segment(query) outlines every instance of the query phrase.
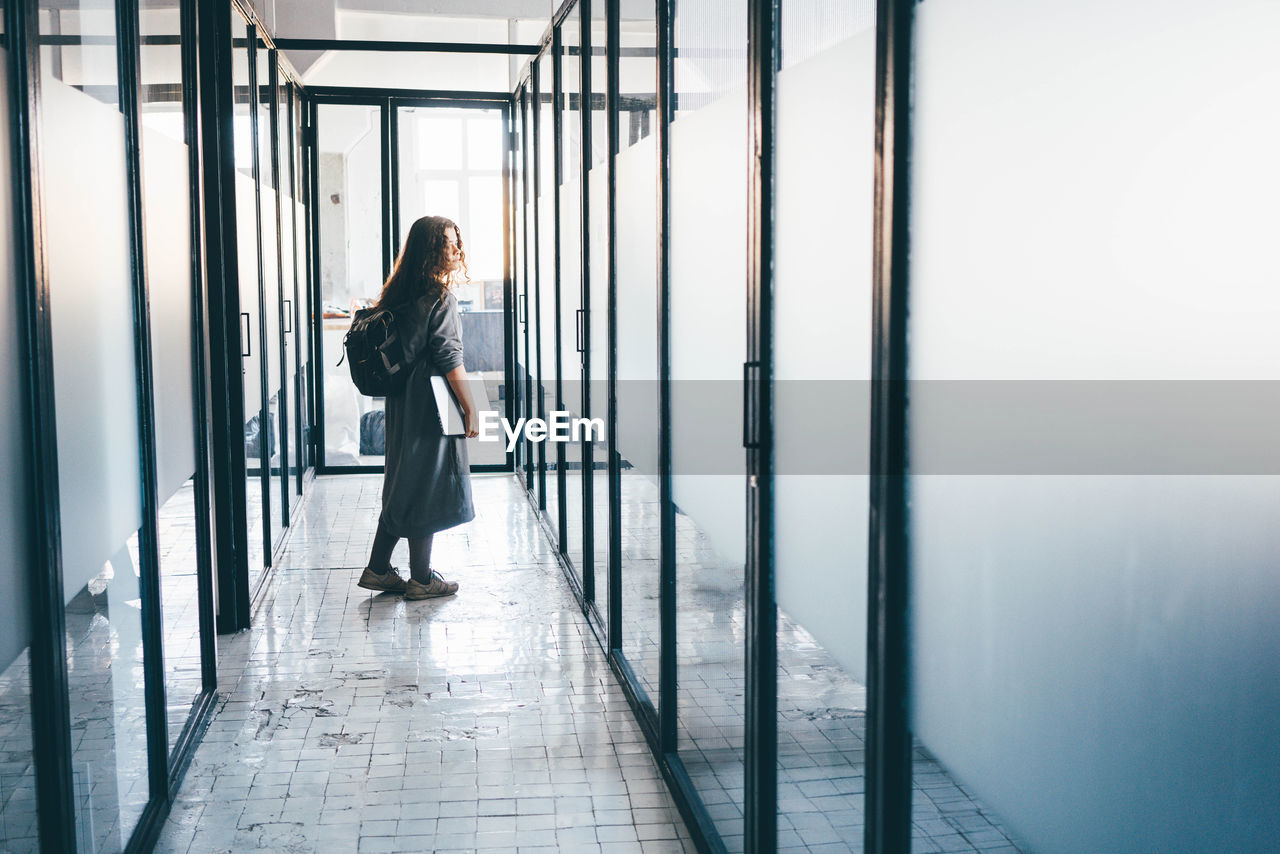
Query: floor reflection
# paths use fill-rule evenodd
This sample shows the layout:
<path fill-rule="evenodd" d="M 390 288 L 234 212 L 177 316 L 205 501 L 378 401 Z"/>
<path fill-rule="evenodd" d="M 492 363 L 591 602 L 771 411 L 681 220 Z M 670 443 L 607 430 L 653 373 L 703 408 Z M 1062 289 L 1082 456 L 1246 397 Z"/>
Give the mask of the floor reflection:
<path fill-rule="evenodd" d="M 380 503 L 380 476 L 319 477 L 297 515 L 253 628 L 220 643 L 220 708 L 196 755 L 156 850 L 160 852 L 256 851 L 513 850 L 519 845 L 552 850 L 610 850 L 613 845 L 662 852 L 693 851 L 641 733 L 590 626 L 577 607 L 533 510 L 512 476 L 473 477 L 477 520 L 437 536 L 432 563 L 462 586 L 456 598 L 417 602 L 361 590 L 354 583 L 367 558 Z M 403 542 L 391 562 L 406 567 Z"/>
<path fill-rule="evenodd" d="M 25 650 L 0 673 L 0 851 L 22 853 L 38 851 L 37 825 L 31 720 L 29 654 Z"/>

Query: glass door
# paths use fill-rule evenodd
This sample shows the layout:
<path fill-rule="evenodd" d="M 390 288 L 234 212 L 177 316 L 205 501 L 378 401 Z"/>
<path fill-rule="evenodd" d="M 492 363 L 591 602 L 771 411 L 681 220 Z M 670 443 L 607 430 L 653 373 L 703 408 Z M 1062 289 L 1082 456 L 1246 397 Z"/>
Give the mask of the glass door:
<path fill-rule="evenodd" d="M 504 161 L 506 157 L 506 115 L 501 108 L 416 105 L 396 107 L 398 192 L 395 210 L 397 255 L 414 221 L 423 216 L 445 216 L 457 224 L 464 254 L 465 271 L 455 292 L 462 318 L 464 366 L 469 374 L 481 376 L 488 399 L 477 402 L 478 408 L 506 415 L 506 311 L 505 296 Z M 468 440 L 468 455 L 473 469 L 501 470 L 509 465 L 505 441 L 486 441 Z"/>
<path fill-rule="evenodd" d="M 278 199 L 279 173 L 274 144 L 276 112 L 274 57 L 262 40 L 258 39 L 255 52 L 258 173 L 258 189 L 260 214 L 259 251 L 262 272 L 259 289 L 262 311 L 261 331 L 265 361 L 264 441 L 260 443 L 262 452 L 266 564 L 271 565 L 270 555 L 282 541 L 287 518 L 283 497 L 287 435 L 284 420 L 285 395 L 282 386 L 283 346 L 281 330 L 281 280 Z"/>
<path fill-rule="evenodd" d="M 379 440 L 384 399 L 364 396 L 355 388 L 345 364 L 339 364 L 343 340 L 356 309 L 372 304 L 379 294 L 385 273 L 383 221 L 381 106 L 369 103 L 320 103 L 316 111 L 317 162 L 316 167 L 319 287 L 322 313 L 320 348 L 322 409 L 321 420 L 322 440 L 321 465 L 327 468 L 378 468 L 383 464 L 384 448 Z"/>
<path fill-rule="evenodd" d="M 249 590 L 255 589 L 265 563 L 266 553 L 264 466 L 275 443 L 264 401 L 265 382 L 260 329 L 261 316 L 257 194 L 258 165 L 255 148 L 255 93 L 253 85 L 251 41 L 252 31 L 234 7 L 231 13 L 233 38 L 232 63 L 234 94 L 233 128 L 234 134 L 236 232 L 242 366 L 245 456 L 246 464 L 246 511 Z"/>

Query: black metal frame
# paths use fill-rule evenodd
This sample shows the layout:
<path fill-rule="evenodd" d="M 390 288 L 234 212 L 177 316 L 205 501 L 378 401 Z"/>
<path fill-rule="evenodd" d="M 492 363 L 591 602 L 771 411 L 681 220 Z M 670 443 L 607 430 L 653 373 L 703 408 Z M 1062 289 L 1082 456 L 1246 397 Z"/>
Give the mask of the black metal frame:
<path fill-rule="evenodd" d="M 906 713 L 906 650 L 905 357 L 906 231 L 905 200 L 907 183 L 910 4 L 904 0 L 880 0 L 877 21 L 877 91 L 875 364 L 869 586 L 867 822 L 865 851 L 908 852 L 910 839 L 910 741 Z M 752 161 L 749 195 L 748 360 L 745 367 L 748 522 L 747 603 L 748 615 L 745 790 L 746 850 L 772 852 L 777 846 L 777 625 L 773 549 L 773 269 L 777 75 L 780 68 L 780 0 L 752 0 L 749 4 L 749 97 Z M 671 468 L 670 406 L 669 129 L 676 108 L 673 81 L 675 0 L 655 0 L 658 22 L 658 236 L 660 397 L 659 468 L 661 544 L 659 697 L 656 711 L 622 650 L 620 458 L 617 452 L 617 182 L 614 158 L 620 153 L 619 0 L 597 0 L 608 4 L 606 108 L 608 117 L 607 217 L 608 255 L 608 344 L 607 413 L 609 489 L 609 586 L 603 634 L 608 657 L 701 851 L 724 851 L 723 843 L 677 753 L 675 627 L 677 608 Z M 535 59 L 520 86 L 533 93 L 531 127 L 523 145 L 537 154 L 543 142 L 538 113 L 539 74 Z M 565 0 L 541 42 L 556 58 L 555 104 L 559 105 L 559 26 L 576 5 L 589 9 L 589 0 Z M 592 614 L 585 581 L 574 589 L 585 612 Z M 526 258 L 536 257 L 540 242 L 536 221 L 532 246 L 526 246 Z M 567 579 L 576 580 L 559 541 L 558 551 Z M 595 97 L 587 68 L 581 97 Z M 559 169 L 561 141 L 558 126 L 553 136 Z M 584 527 L 593 516 L 589 499 L 584 502 Z M 536 282 L 540 271 L 536 262 L 526 281 Z M 583 24 L 584 44 L 590 45 L 589 24 Z M 545 509 L 545 489 L 534 503 Z"/>
<path fill-rule="evenodd" d="M 24 444 L 30 448 L 26 527 L 32 534 L 30 554 L 24 556 L 33 569 L 29 605 L 32 621 L 30 680 L 38 830 L 42 850 L 76 851 L 77 842 L 63 592 L 50 287 L 46 255 L 39 119 L 42 106 L 38 4 L 11 3 L 3 10 L 9 85 L 12 183 L 19 338 L 26 365 Z M 198 620 L 201 656 L 201 687 L 172 751 L 169 746 L 161 607 L 156 442 L 142 165 L 139 0 L 117 0 L 114 11 L 119 107 L 124 131 L 126 212 L 138 411 L 140 526 L 138 533 L 141 640 L 149 798 L 130 834 L 125 851 L 138 852 L 152 848 L 213 708 L 216 686 L 213 603 L 208 400 L 205 383 L 203 254 L 197 240 L 204 208 L 198 190 L 190 196 L 192 319 L 192 379 L 196 453 L 195 484 Z M 188 167 L 194 188 L 199 189 L 202 163 L 196 138 L 201 101 L 197 93 L 197 6 L 192 0 L 180 4 L 180 35 L 144 41 L 180 45 L 184 134 L 189 148 Z"/>
<path fill-rule="evenodd" d="M 375 106 L 379 108 L 381 159 L 381 193 L 383 278 L 388 277 L 398 252 L 399 214 L 399 167 L 398 110 L 407 107 L 435 107 L 457 109 L 500 110 L 504 129 L 510 123 L 513 112 L 512 97 L 509 93 L 460 93 L 449 90 L 364 89 L 349 87 L 313 87 L 305 93 L 309 119 L 306 159 L 311 181 L 310 192 L 313 199 L 318 197 L 318 115 L 320 105 Z M 385 469 L 380 465 L 328 465 L 325 457 L 324 396 L 321 391 L 314 398 L 316 474 L 381 474 Z M 311 364 L 323 365 L 323 313 L 314 311 Z M 509 254 L 504 251 L 504 313 L 511 313 L 514 309 L 512 290 L 514 278 Z M 311 236 L 311 256 L 318 260 L 320 249 L 319 209 L 310 204 L 308 220 Z M 514 453 L 508 452 L 504 464 L 472 464 L 471 473 L 509 473 L 514 471 Z M 504 196 L 504 229 L 509 236 L 511 227 L 506 208 L 510 205 L 508 157 L 504 156 L 502 185 Z M 507 346 L 504 358 L 504 384 L 513 388 L 514 355 Z M 314 306 L 322 305 L 319 276 L 312 276 L 310 284 L 310 298 Z M 506 407 L 508 418 L 514 414 L 514 400 L 507 394 Z"/>
<path fill-rule="evenodd" d="M 24 444 L 31 449 L 27 529 L 32 532 L 32 560 L 35 571 L 31 588 L 32 639 L 30 652 L 33 753 L 36 775 L 38 826 L 42 846 L 57 851 L 75 851 L 75 824 L 68 678 L 65 645 L 58 474 L 50 301 L 43 232 L 44 210 L 40 162 L 39 33 L 36 3 L 5 3 L 4 13 L 7 48 L 11 134 L 11 179 L 13 187 L 15 278 L 18 288 L 21 346 L 29 367 L 25 396 L 27 415 Z"/>
<path fill-rule="evenodd" d="M 877 0 L 873 313 L 869 543 L 868 568 L 868 681 L 865 850 L 879 854 L 910 854 L 912 743 L 908 714 L 908 602 L 907 405 L 907 326 L 909 271 L 910 89 L 913 0 Z"/>

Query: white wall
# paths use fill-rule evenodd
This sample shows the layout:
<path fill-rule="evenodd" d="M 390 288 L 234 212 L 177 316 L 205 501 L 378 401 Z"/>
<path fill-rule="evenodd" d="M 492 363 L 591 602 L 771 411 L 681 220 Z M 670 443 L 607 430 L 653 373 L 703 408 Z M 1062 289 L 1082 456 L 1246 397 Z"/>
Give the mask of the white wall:
<path fill-rule="evenodd" d="M 1280 371 L 1280 243 L 1280 107 L 1280 6 L 1261 2 L 1039 2 L 969 0 L 916 6 L 910 332 L 912 379 L 1276 379 Z M 912 727 L 955 776 L 972 788 L 1033 850 L 1063 852 L 1134 851 L 1257 851 L 1274 849 L 1280 786 L 1280 684 L 1273 664 L 1280 635 L 1280 525 L 1280 478 L 1259 476 L 942 476 L 920 471 L 911 478 Z M 919 460 L 948 442 L 948 424 L 913 414 L 910 456 Z"/>

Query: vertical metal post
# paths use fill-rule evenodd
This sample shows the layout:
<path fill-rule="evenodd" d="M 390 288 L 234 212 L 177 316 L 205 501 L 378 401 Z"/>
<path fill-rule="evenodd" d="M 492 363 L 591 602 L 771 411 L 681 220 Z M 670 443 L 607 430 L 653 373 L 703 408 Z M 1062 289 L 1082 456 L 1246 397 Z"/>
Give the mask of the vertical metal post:
<path fill-rule="evenodd" d="M 591 37 L 591 0 L 580 0 L 578 12 L 580 25 L 579 52 L 580 77 L 578 102 L 581 122 L 580 167 L 580 232 L 581 236 L 580 301 L 583 319 L 581 365 L 581 416 L 592 418 L 590 387 L 591 372 L 590 227 L 590 171 L 592 163 L 592 125 L 591 64 L 593 47 Z M 581 445 L 582 497 L 582 578 L 584 611 L 595 599 L 594 522 L 594 466 L 592 441 L 584 438 Z"/>
<path fill-rule="evenodd" d="M 139 586 L 140 590 L 146 732 L 150 795 L 152 800 L 168 800 L 168 748 L 160 590 L 156 440 L 146 255 L 146 239 L 141 144 L 139 68 L 139 12 L 137 0 L 116 0 L 117 53 L 120 107 L 124 119 L 126 188 L 132 299 L 140 465 Z"/>
<path fill-rule="evenodd" d="M 607 153 L 607 273 L 608 277 L 607 428 L 608 499 L 609 503 L 608 590 L 608 645 L 610 653 L 620 653 L 622 648 L 621 548 L 621 472 L 618 448 L 617 369 L 617 228 L 616 205 L 617 187 L 616 158 L 620 150 L 618 103 L 620 67 L 620 0 L 605 0 L 607 4 L 606 81 Z"/>
<path fill-rule="evenodd" d="M 60 541 L 60 511 L 49 284 L 45 265 L 39 136 L 40 90 L 37 3 L 6 2 L 3 12 L 7 45 L 11 146 L 12 207 L 14 222 L 15 278 L 18 290 L 20 348 L 27 363 L 25 445 L 31 449 L 26 527 L 31 533 L 32 554 L 30 675 L 33 749 L 39 834 L 41 850 L 74 852 L 76 846 L 67 661 L 65 654 L 65 620 Z"/>
<path fill-rule="evenodd" d="M 552 189 L 553 229 L 552 236 L 554 304 L 554 359 L 555 403 L 557 412 L 564 410 L 563 389 L 563 359 L 562 298 L 561 217 L 560 192 L 564 179 L 563 158 L 564 148 L 562 103 L 563 99 L 562 62 L 563 41 L 561 28 L 558 23 L 553 26 L 551 57 L 553 74 L 552 102 L 553 142 L 553 176 Z M 557 549 L 567 560 L 567 505 L 564 443 L 554 442 L 556 467 L 557 531 Z"/>
<path fill-rule="evenodd" d="M 191 282 L 192 294 L 192 387 L 194 396 L 196 464 L 194 483 L 196 526 L 198 611 L 200 637 L 202 692 L 211 695 L 217 688 L 213 571 L 209 412 L 206 376 L 205 342 L 208 337 L 206 306 L 207 294 L 204 281 L 204 248 L 198 238 L 201 233 L 203 184 L 201 177 L 200 128 L 198 80 L 197 7 L 195 0 L 181 0 L 180 21 L 184 124 L 184 137 L 188 147 L 188 167 L 190 187 Z"/>
<path fill-rule="evenodd" d="M 394 223 L 398 220 L 398 189 L 392 175 L 396 170 L 396 159 L 393 147 L 396 143 L 393 137 L 394 131 L 394 107 L 389 97 L 380 101 L 379 108 L 380 112 L 382 213 L 383 281 L 390 277 L 398 249 Z"/>
<path fill-rule="evenodd" d="M 277 322 L 275 330 L 268 330 L 268 335 L 277 335 L 281 346 L 279 356 L 280 383 L 278 408 L 282 421 L 287 423 L 289 418 L 289 393 L 285 331 L 283 249 L 283 214 L 282 205 L 284 198 L 281 165 L 279 155 L 280 124 L 279 95 L 280 78 L 277 49 L 268 51 L 270 103 L 269 118 L 271 154 L 270 163 L 275 200 L 275 233 L 276 279 L 274 296 L 268 295 L 277 305 Z M 280 430 L 279 449 L 281 464 L 280 498 L 281 504 L 279 521 L 281 525 L 287 527 L 290 521 L 289 478 L 289 430 L 282 425 Z M 270 351 L 263 350 L 264 356 Z M 290 323 L 292 329 L 298 328 Z"/>
<path fill-rule="evenodd" d="M 514 97 L 502 107 L 503 152 L 502 166 L 503 254 L 504 381 L 505 397 L 505 415 L 509 423 L 515 424 L 516 352 L 516 307 L 513 241 L 514 237 L 513 186 L 515 146 L 514 115 L 516 101 Z M 505 454 L 506 464 L 515 472 L 513 451 Z"/>
<path fill-rule="evenodd" d="M 867 772 L 865 850 L 879 854 L 907 854 L 910 850 L 911 792 L 911 736 L 908 723 L 907 580 L 907 350 L 908 232 L 910 53 L 913 0 L 879 0 L 877 7 L 873 337 L 869 531 Z"/>
<path fill-rule="evenodd" d="M 657 0 L 656 15 L 657 37 L 657 130 L 656 148 L 657 156 L 657 267 L 658 392 L 660 573 L 659 580 L 659 625 L 660 645 L 658 706 L 659 740 L 663 753 L 675 752 L 677 745 L 676 578 L 675 517 L 672 482 L 671 331 L 670 223 L 671 219 L 670 181 L 670 130 L 674 109 L 674 30 L 675 0 Z"/>
<path fill-rule="evenodd" d="M 213 479 L 214 535 L 217 575 L 217 629 L 224 633 L 237 631 L 249 625 L 246 461 L 244 439 L 243 379 L 236 216 L 233 43 L 236 33 L 231 21 L 235 13 L 216 0 L 197 0 L 202 163 L 203 167 L 205 252 L 208 293 Z"/>
<path fill-rule="evenodd" d="M 751 163 L 748 214 L 748 364 L 755 368 L 744 389 L 753 423 L 747 425 L 756 438 L 747 448 L 747 609 L 745 843 L 747 852 L 769 852 L 776 849 L 777 823 L 777 696 L 776 604 L 773 556 L 773 320 L 777 54 L 779 49 L 779 0 L 750 0 L 748 31 L 749 57 L 748 86 Z"/>
<path fill-rule="evenodd" d="M 532 392 L 537 396 L 536 407 L 530 410 L 530 416 L 536 415 L 546 419 L 542 337 L 544 332 L 542 321 L 541 305 L 544 289 L 541 274 L 541 229 L 545 224 L 541 222 L 541 206 L 539 202 L 544 178 L 541 167 L 542 155 L 541 101 L 545 82 L 541 80 L 540 57 L 536 57 L 531 66 L 532 103 L 531 116 L 532 125 L 533 219 L 533 265 L 534 305 L 529 316 L 535 319 L 533 326 L 535 333 L 532 345 L 536 354 L 536 368 Z M 547 505 L 546 468 L 546 442 L 540 442 L 536 444 L 537 454 L 537 495 L 539 508 L 545 510 Z"/>

